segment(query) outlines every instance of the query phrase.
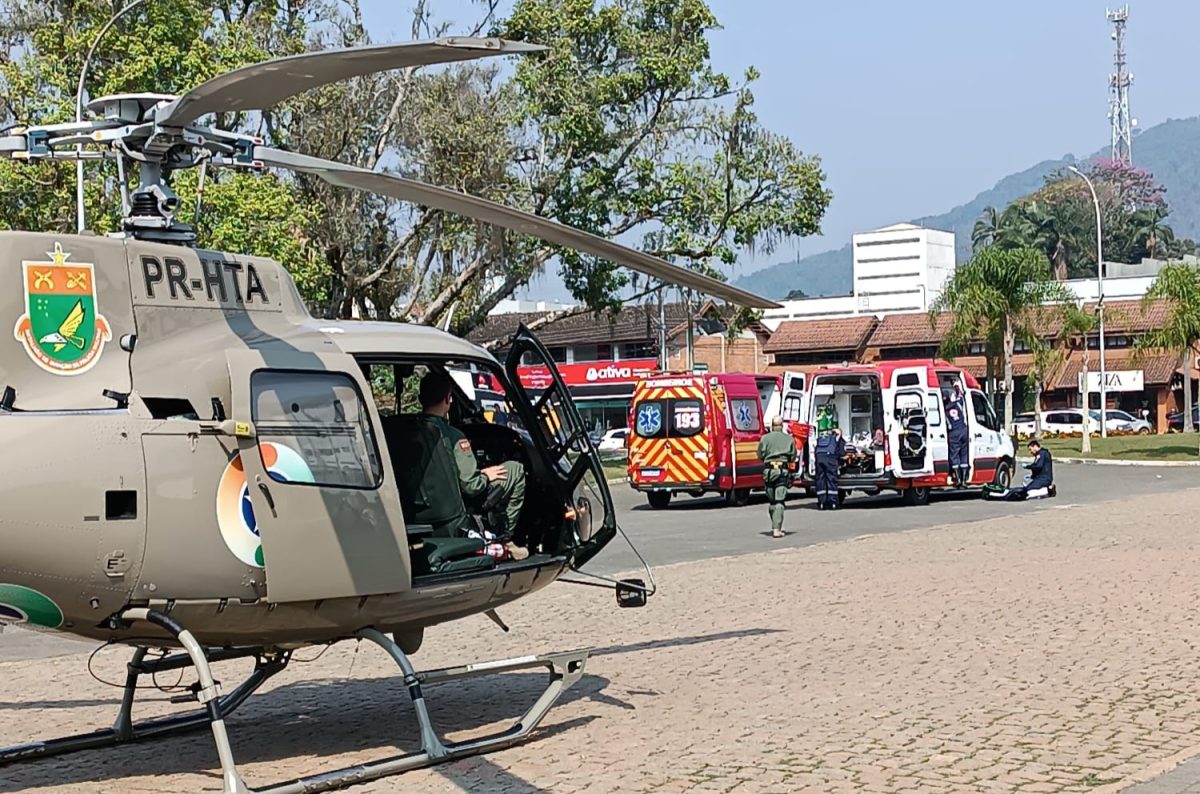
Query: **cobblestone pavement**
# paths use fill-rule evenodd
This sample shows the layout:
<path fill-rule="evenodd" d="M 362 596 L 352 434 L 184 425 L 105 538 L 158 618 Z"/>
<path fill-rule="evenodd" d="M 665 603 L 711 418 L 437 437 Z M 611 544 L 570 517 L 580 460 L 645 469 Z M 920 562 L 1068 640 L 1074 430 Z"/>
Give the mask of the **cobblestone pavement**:
<path fill-rule="evenodd" d="M 1169 501 L 1144 496 L 1098 506 L 1043 510 L 1006 518 L 660 568 L 661 593 L 643 610 L 619 610 L 602 591 L 558 585 L 502 611 L 513 632 L 504 636 L 486 618 L 471 619 L 432 633 L 417 661 L 423 666 L 596 645 L 586 676 L 552 712 L 531 743 L 351 789 L 364 792 L 553 792 L 1114 791 L 1200 753 L 1200 666 L 1195 648 L 1200 598 L 1200 543 L 1194 535 L 1200 488 Z M 249 784 L 263 784 L 413 749 L 414 726 L 400 682 L 377 648 L 344 643 L 308 665 L 295 665 L 230 721 L 236 755 Z M 0 769 L 0 792 L 219 791 L 215 752 L 205 733 L 160 742 Z M 119 693 L 92 681 L 79 654 L 42 660 L 0 663 L 0 742 L 9 743 L 108 723 Z M 455 739 L 478 731 L 522 710 L 540 691 L 541 677 L 530 672 L 429 688 L 434 719 Z M 121 677 L 119 650 L 100 654 L 95 672 L 113 681 Z M 143 713 L 156 714 L 178 707 L 151 691 Z M 234 664 L 221 669 L 228 685 L 237 678 Z"/>

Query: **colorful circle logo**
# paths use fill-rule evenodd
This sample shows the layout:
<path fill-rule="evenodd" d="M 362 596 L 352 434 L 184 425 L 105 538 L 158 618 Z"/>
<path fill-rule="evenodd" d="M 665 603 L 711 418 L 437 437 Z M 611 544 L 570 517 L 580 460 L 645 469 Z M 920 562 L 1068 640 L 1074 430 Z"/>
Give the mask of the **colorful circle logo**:
<path fill-rule="evenodd" d="M 252 504 L 251 496 L 239 453 L 227 465 L 219 482 L 216 500 L 218 526 L 226 546 L 244 564 L 261 568 L 265 566 L 259 528 Z M 264 466 L 271 479 L 279 482 L 314 483 L 315 479 L 308 465 L 296 451 L 285 445 L 271 442 L 261 442 L 259 446 Z"/>
<path fill-rule="evenodd" d="M 0 625 L 25 623 L 42 628 L 56 629 L 62 625 L 64 618 L 62 611 L 50 598 L 35 590 L 24 586 L 9 584 L 0 584 Z"/>

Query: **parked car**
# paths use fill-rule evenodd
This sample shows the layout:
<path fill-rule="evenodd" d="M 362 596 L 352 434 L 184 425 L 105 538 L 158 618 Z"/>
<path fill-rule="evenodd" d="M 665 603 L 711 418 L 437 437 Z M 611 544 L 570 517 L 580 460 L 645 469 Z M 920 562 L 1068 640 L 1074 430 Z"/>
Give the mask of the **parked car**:
<path fill-rule="evenodd" d="M 1064 409 L 1045 412 L 1042 416 L 1042 433 L 1046 435 L 1075 435 L 1082 436 L 1084 429 L 1084 415 L 1082 411 L 1077 409 Z M 1091 411 L 1090 431 L 1094 434 L 1099 432 L 1099 415 L 1097 411 Z"/>
<path fill-rule="evenodd" d="M 598 451 L 603 452 L 613 452 L 623 450 L 627 447 L 628 432 L 627 428 L 609 429 L 600 439 L 596 446 Z"/>
<path fill-rule="evenodd" d="M 1036 432 L 1037 425 L 1036 421 L 1036 417 L 1034 413 L 1023 413 L 1015 416 L 1013 422 L 1013 434 L 1019 438 L 1024 438 L 1033 436 Z"/>
<path fill-rule="evenodd" d="M 1106 429 L 1110 433 L 1129 433 L 1145 435 L 1153 432 L 1153 426 L 1146 420 L 1132 415 L 1122 410 L 1110 409 L 1105 412 Z M 1098 411 L 1092 411 L 1094 420 L 1099 421 Z"/>
<path fill-rule="evenodd" d="M 1172 432 L 1183 432 L 1183 419 L 1184 415 L 1182 411 L 1174 411 L 1167 414 L 1167 418 L 1168 430 Z M 1200 406 L 1193 406 L 1192 417 L 1193 415 L 1193 425 L 1200 430 Z"/>

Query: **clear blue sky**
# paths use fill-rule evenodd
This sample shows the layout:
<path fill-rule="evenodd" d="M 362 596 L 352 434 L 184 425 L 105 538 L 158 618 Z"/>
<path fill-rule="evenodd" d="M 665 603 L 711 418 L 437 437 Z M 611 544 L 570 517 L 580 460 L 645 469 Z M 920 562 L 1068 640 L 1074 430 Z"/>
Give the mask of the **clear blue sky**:
<path fill-rule="evenodd" d="M 943 211 L 968 200 L 1005 175 L 1068 153 L 1082 156 L 1108 144 L 1107 81 L 1113 62 L 1105 2 L 1089 0 L 917 0 L 907 3 L 890 0 L 709 0 L 724 29 L 713 33 L 713 57 L 717 67 L 735 76 L 752 64 L 763 73 L 756 89 L 758 115 L 769 128 L 789 136 L 803 151 L 821 156 L 834 199 L 823 225 L 823 236 L 789 243 L 769 257 L 746 258 L 741 266 L 750 269 L 845 244 L 852 232 Z M 1195 46 L 1200 34 L 1200 3 L 1195 0 L 1142 0 L 1130 3 L 1127 48 L 1132 73 L 1131 108 L 1141 127 L 1200 114 L 1200 81 L 1195 80 Z M 410 0 L 362 0 L 370 32 L 377 42 L 406 37 Z M 469 0 L 431 0 L 443 20 L 469 20 Z"/>

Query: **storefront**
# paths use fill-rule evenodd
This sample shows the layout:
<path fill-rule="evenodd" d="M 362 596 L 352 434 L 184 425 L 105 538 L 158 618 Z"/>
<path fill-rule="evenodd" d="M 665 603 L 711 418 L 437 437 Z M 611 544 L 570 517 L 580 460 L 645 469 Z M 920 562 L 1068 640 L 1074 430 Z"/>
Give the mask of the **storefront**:
<path fill-rule="evenodd" d="M 658 371 L 658 361 L 652 357 L 608 362 L 557 364 L 557 370 L 567 387 L 589 431 L 601 433 L 607 430 L 627 426 L 629 408 L 637 381 Z M 538 390 L 546 388 L 552 380 L 549 370 L 542 366 L 522 366 L 517 370 L 522 383 L 527 389 Z"/>

